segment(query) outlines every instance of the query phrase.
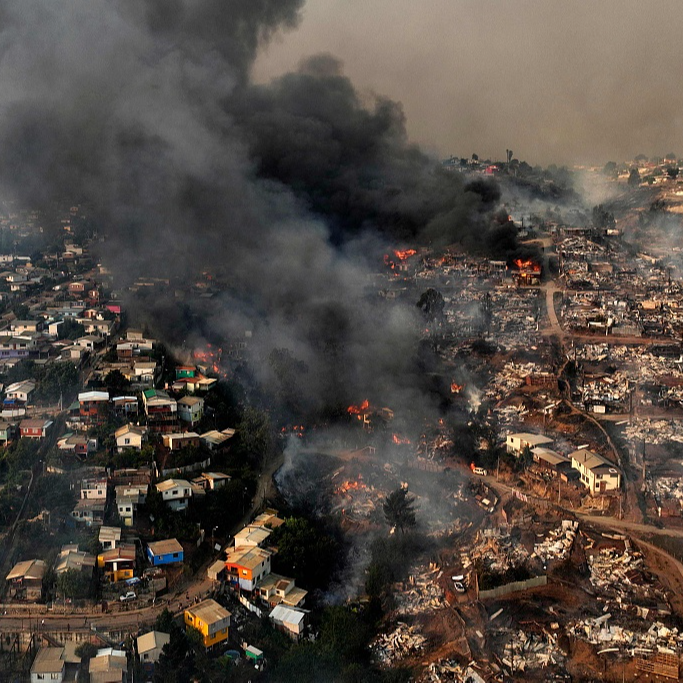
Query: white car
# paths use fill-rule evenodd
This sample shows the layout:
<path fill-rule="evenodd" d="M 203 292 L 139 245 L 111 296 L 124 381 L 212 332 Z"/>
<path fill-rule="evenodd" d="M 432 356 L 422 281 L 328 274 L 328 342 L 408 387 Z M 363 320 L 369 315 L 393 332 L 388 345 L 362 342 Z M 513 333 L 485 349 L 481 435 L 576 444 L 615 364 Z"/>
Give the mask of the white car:
<path fill-rule="evenodd" d="M 476 475 L 483 476 L 487 476 L 487 470 L 483 468 L 479 467 L 474 467 L 472 472 Z"/>
<path fill-rule="evenodd" d="M 126 602 L 134 600 L 137 598 L 136 593 L 133 591 L 129 591 L 125 594 L 120 596 L 120 598 L 119 598 L 121 602 Z"/>

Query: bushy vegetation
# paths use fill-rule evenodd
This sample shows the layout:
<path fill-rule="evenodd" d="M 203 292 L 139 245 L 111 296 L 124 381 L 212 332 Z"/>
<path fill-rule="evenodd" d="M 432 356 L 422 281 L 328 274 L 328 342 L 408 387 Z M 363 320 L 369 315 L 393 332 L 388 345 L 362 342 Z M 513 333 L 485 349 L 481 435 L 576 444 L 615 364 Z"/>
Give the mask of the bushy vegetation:
<path fill-rule="evenodd" d="M 279 550 L 272 560 L 276 571 L 296 579 L 297 584 L 309 589 L 326 587 L 335 571 L 339 568 L 342 545 L 340 531 L 332 524 L 320 525 L 309 519 L 299 516 L 297 517 L 288 517 L 283 525 L 275 529 L 269 540 Z"/>

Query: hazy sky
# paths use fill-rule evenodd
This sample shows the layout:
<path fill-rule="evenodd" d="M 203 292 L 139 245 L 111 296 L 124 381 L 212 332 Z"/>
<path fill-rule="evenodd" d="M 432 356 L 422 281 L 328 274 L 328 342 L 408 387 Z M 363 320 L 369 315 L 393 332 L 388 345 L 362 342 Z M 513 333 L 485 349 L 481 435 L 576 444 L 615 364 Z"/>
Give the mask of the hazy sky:
<path fill-rule="evenodd" d="M 253 76 L 261 82 L 295 67 L 303 56 L 328 51 L 343 60 L 346 72 L 360 90 L 385 95 L 403 104 L 410 138 L 443 156 L 450 154 L 504 157 L 506 148 L 512 148 L 518 158 L 534 163 L 576 163 L 628 159 L 641 152 L 647 155 L 683 154 L 683 2 L 675 0 L 465 0 L 307 0 L 299 29 L 279 36 L 258 59 Z"/>

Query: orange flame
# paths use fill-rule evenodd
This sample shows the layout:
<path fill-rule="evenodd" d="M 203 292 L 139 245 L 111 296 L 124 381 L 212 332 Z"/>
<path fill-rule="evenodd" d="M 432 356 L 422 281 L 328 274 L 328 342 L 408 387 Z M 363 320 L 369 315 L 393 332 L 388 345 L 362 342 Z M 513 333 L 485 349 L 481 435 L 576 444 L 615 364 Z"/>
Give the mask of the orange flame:
<path fill-rule="evenodd" d="M 455 394 L 459 393 L 464 389 L 465 385 L 458 385 L 457 383 L 453 382 L 452 382 L 450 386 L 451 393 Z"/>
<path fill-rule="evenodd" d="M 192 353 L 193 358 L 211 368 L 211 371 L 220 376 L 226 378 L 228 374 L 221 368 L 222 348 L 213 346 L 207 342 L 206 345 L 206 349 L 195 349 Z"/>
<path fill-rule="evenodd" d="M 404 437 L 397 434 L 393 434 L 392 436 L 392 440 L 395 444 L 400 445 L 408 445 L 412 442 L 406 437 Z"/>
<path fill-rule="evenodd" d="M 281 433 L 284 434 L 290 433 L 296 436 L 301 439 L 304 437 L 305 425 L 294 425 L 290 427 L 286 426 L 281 428 Z"/>
<path fill-rule="evenodd" d="M 355 405 L 351 405 L 347 408 L 347 412 L 351 415 L 362 415 L 366 413 L 370 408 L 369 400 L 365 399 L 361 404 L 357 406 Z"/>
<path fill-rule="evenodd" d="M 362 480 L 362 476 L 359 475 L 358 479 L 354 481 L 354 480 L 345 481 L 336 489 L 335 493 L 339 495 L 344 494 L 350 491 L 363 490 L 367 490 L 367 486 L 365 484 Z"/>
<path fill-rule="evenodd" d="M 533 272 L 540 272 L 540 265 L 533 261 L 529 260 L 515 259 L 513 262 L 519 270 L 529 270 Z"/>
<path fill-rule="evenodd" d="M 394 254 L 399 260 L 403 261 L 417 253 L 416 249 L 408 249 L 406 250 L 394 250 Z"/>

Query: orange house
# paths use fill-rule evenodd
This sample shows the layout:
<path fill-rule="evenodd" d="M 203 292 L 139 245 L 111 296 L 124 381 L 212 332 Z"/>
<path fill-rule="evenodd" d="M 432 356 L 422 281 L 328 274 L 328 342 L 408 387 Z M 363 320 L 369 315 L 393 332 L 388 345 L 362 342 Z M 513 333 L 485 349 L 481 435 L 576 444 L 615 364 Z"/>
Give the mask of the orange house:
<path fill-rule="evenodd" d="M 271 558 L 273 551 L 255 546 L 241 546 L 228 553 L 226 560 L 226 572 L 228 581 L 239 586 L 242 590 L 253 591 L 257 583 L 271 571 Z"/>

